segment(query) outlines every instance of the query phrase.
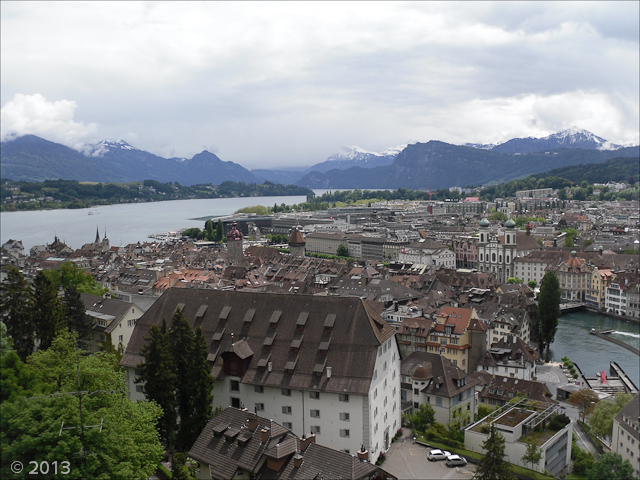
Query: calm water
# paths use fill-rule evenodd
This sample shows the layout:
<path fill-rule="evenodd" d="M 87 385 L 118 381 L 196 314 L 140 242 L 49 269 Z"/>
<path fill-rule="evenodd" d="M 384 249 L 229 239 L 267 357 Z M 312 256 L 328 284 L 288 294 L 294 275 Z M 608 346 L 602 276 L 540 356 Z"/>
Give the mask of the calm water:
<path fill-rule="evenodd" d="M 0 214 L 0 237 L 2 245 L 10 239 L 22 240 L 27 254 L 31 246 L 51 243 L 56 235 L 72 248 L 80 248 L 83 244 L 95 241 L 96 226 L 103 237 L 105 230 L 113 246 L 146 241 L 149 235 L 185 228 L 196 227 L 203 228 L 204 221 L 190 219 L 198 217 L 228 215 L 243 207 L 259 205 L 269 206 L 285 204 L 290 205 L 305 202 L 306 196 L 281 196 L 277 197 L 255 197 L 181 200 L 132 204 L 121 204 L 74 210 L 62 210 L 4 212 Z"/>
<path fill-rule="evenodd" d="M 612 337 L 627 343 L 640 350 L 640 324 L 628 322 L 588 312 L 573 312 L 563 315 L 559 320 L 559 324 L 555 339 L 551 346 L 551 356 L 556 362 L 565 355 L 578 365 L 585 375 L 592 376 L 604 369 L 608 374 L 610 361 L 616 361 L 630 377 L 636 386 L 640 387 L 640 357 L 627 349 L 589 333 L 591 328 L 598 330 L 615 330 Z"/>

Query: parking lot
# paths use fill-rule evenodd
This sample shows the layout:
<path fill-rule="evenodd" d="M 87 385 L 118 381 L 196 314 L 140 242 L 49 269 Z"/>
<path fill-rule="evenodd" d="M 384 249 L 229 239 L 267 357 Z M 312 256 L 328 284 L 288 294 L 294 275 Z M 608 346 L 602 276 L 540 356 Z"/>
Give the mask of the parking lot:
<path fill-rule="evenodd" d="M 427 455 L 431 448 L 418 444 L 413 444 L 413 438 L 406 434 L 394 444 L 387 454 L 387 458 L 381 467 L 391 474 L 400 479 L 463 479 L 468 480 L 473 477 L 475 469 L 475 465 L 469 464 L 464 467 L 447 467 L 444 461 L 438 461 L 432 462 L 427 459 Z"/>

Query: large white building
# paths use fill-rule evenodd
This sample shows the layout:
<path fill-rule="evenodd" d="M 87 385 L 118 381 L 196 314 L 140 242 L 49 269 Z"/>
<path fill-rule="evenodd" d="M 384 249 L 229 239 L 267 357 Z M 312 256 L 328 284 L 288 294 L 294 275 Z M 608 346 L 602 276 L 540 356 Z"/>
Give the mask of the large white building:
<path fill-rule="evenodd" d="M 635 394 L 631 401 L 617 414 L 613 421 L 612 438 L 612 450 L 620 454 L 624 460 L 629 460 L 634 470 L 636 478 L 640 478 L 640 394 Z"/>
<path fill-rule="evenodd" d="M 354 454 L 364 445 L 374 460 L 391 445 L 391 440 L 401 425 L 400 384 L 400 356 L 395 336 L 395 329 L 384 320 L 364 301 L 358 298 L 327 297 L 189 289 L 169 289 L 139 320 L 121 364 L 126 368 L 128 385 L 131 398 L 144 399 L 141 386 L 135 383 L 137 365 L 144 361 L 140 353 L 150 326 L 171 318 L 177 309 L 181 309 L 194 327 L 201 326 L 209 343 L 209 357 L 215 379 L 213 407 L 243 407 L 276 421 L 300 436 L 315 434 L 318 442 Z"/>

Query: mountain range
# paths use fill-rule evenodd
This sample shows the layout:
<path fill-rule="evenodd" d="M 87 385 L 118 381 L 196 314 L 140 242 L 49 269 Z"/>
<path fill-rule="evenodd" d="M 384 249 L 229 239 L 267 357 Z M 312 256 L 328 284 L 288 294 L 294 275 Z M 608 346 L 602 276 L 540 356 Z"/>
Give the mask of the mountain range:
<path fill-rule="evenodd" d="M 259 169 L 249 171 L 237 163 L 223 161 L 214 154 L 205 150 L 189 159 L 181 158 L 164 158 L 136 148 L 121 140 L 105 140 L 97 144 L 88 146 L 81 152 L 33 135 L 25 135 L 0 144 L 0 176 L 5 179 L 35 181 L 50 179 L 71 179 L 81 181 L 112 182 L 129 182 L 147 179 L 191 185 L 199 183 L 219 184 L 225 181 L 256 183 L 270 181 L 274 183 L 293 184 L 310 188 L 444 188 L 452 186 L 477 185 L 504 181 L 565 166 L 588 163 L 601 163 L 614 157 L 638 157 L 639 147 L 620 147 L 586 131 L 573 128 L 542 138 L 516 138 L 500 144 L 467 144 L 459 146 L 437 141 L 396 146 L 381 152 L 371 152 L 355 146 L 345 147 L 325 161 L 306 168 L 302 167 L 277 170 Z"/>

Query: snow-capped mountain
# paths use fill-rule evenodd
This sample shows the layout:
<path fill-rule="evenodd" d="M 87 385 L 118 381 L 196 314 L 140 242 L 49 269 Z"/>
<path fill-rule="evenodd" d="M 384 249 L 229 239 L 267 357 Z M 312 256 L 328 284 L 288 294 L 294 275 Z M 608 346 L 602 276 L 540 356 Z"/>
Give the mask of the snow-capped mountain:
<path fill-rule="evenodd" d="M 345 146 L 337 153 L 328 157 L 326 161 L 314 165 L 307 170 L 325 172 L 334 169 L 344 170 L 356 166 L 364 168 L 373 168 L 379 166 L 390 165 L 401 150 L 402 151 L 407 145 L 405 144 L 387 148 L 382 152 L 374 152 L 363 149 L 357 146 Z"/>
<path fill-rule="evenodd" d="M 105 139 L 98 143 L 93 145 L 89 145 L 82 151 L 88 156 L 97 157 L 101 157 L 105 154 L 111 151 L 126 150 L 138 150 L 123 140 L 113 139 Z"/>
<path fill-rule="evenodd" d="M 530 138 L 516 138 L 497 145 L 490 150 L 496 152 L 512 154 L 519 153 L 530 153 L 561 148 L 595 150 L 616 150 L 623 147 L 622 146 L 614 144 L 586 130 L 574 127 L 540 138 L 528 137 Z"/>
<path fill-rule="evenodd" d="M 484 150 L 491 150 L 497 146 L 499 144 L 493 143 L 488 144 L 472 143 L 466 143 L 462 145 L 462 146 L 474 148 Z"/>

